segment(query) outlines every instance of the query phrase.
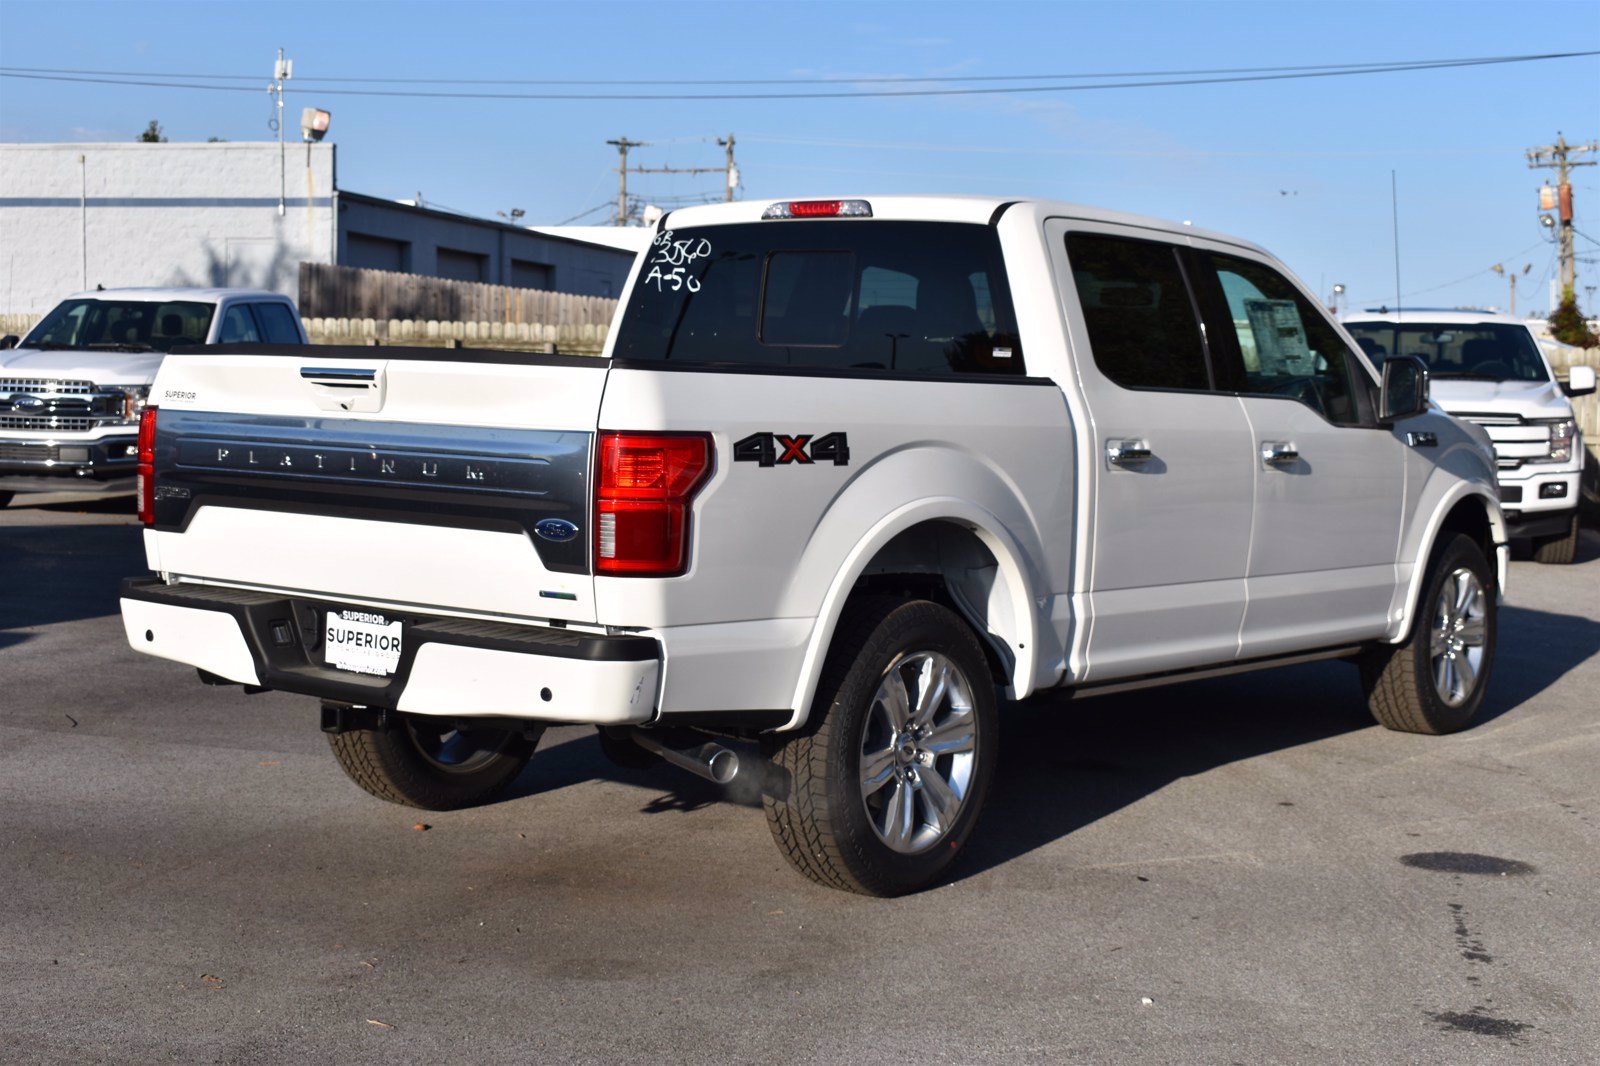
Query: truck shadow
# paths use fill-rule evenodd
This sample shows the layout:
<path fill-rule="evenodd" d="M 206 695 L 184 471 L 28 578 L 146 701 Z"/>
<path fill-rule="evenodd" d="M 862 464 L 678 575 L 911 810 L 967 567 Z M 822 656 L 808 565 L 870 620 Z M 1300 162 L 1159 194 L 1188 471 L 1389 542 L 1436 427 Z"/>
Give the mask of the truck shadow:
<path fill-rule="evenodd" d="M 1048 845 L 1183 778 L 1203 774 L 1238 761 L 1323 741 L 1359 730 L 1372 730 L 1374 745 L 1387 736 L 1367 713 L 1356 667 L 1345 662 L 1326 662 L 1081 701 L 1037 700 L 1003 711 L 1000 762 L 980 829 L 947 880 L 960 881 Z M 1600 652 L 1600 621 L 1510 606 L 1501 609 L 1500 646 L 1487 700 L 1474 725 L 1475 730 L 1523 706 L 1577 666 Z M 759 808 L 758 790 L 731 791 L 663 764 L 635 771 L 611 764 L 592 734 L 542 748 L 504 798 L 507 802 L 600 779 L 632 785 L 650 794 L 640 813 L 692 812 L 724 801 Z"/>
<path fill-rule="evenodd" d="M 1088 700 L 1077 705 L 1034 701 L 1013 709 L 1003 721 L 1001 759 L 981 827 L 950 879 L 961 880 L 1053 842 L 1179 780 L 1246 759 L 1314 743 L 1366 728 L 1374 731 L 1373 744 L 1382 743 L 1385 734 L 1367 712 L 1356 668 L 1349 663 L 1327 662 Z M 1487 698 L 1471 730 L 1477 730 L 1526 704 L 1575 667 L 1600 653 L 1600 620 L 1508 606 L 1501 609 L 1499 646 Z"/>
<path fill-rule="evenodd" d="M 30 628 L 111 615 L 118 612 L 118 585 L 124 577 L 142 575 L 147 571 L 140 526 L 132 524 L 6 525 L 0 511 L 0 650 L 27 641 Z M 126 512 L 128 501 L 97 500 L 88 505 L 60 504 L 45 508 L 113 514 Z"/>

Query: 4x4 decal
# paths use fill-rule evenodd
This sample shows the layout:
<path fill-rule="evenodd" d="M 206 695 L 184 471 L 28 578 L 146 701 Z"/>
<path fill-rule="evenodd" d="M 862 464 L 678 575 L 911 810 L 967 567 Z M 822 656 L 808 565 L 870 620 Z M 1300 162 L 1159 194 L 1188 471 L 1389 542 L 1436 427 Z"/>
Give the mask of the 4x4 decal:
<path fill-rule="evenodd" d="M 792 464 L 810 465 L 816 462 L 830 461 L 837 466 L 847 465 L 849 458 L 847 435 L 842 432 L 832 432 L 819 436 L 808 434 L 785 435 L 758 431 L 734 443 L 733 456 L 735 462 L 755 462 L 762 467 Z"/>

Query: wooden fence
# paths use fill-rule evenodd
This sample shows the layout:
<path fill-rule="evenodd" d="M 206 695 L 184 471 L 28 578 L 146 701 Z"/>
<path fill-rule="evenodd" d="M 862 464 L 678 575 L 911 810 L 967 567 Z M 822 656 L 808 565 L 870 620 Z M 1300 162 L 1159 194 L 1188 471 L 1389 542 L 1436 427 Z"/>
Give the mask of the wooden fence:
<path fill-rule="evenodd" d="M 298 308 L 309 319 L 329 318 L 387 321 L 483 322 L 548 326 L 607 326 L 618 303 L 613 299 L 316 263 L 301 263 Z"/>
<path fill-rule="evenodd" d="M 558 351 L 565 354 L 597 354 L 603 349 L 610 323 L 522 323 L 356 319 L 308 318 L 303 321 L 312 344 L 490 348 L 526 351 Z"/>

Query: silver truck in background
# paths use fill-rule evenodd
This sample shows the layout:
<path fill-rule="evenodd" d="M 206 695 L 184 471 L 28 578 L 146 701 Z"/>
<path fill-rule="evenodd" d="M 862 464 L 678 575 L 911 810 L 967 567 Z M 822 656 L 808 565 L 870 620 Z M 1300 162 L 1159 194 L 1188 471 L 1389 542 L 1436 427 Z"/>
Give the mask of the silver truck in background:
<path fill-rule="evenodd" d="M 0 508 L 18 493 L 65 491 L 116 494 L 135 492 L 137 427 L 153 381 L 165 355 L 174 348 L 212 343 L 259 342 L 295 345 L 308 343 L 297 309 L 286 296 L 259 290 L 215 288 L 133 288 L 82 292 L 67 297 L 19 341 L 14 335 L 0 339 Z"/>
<path fill-rule="evenodd" d="M 1581 481 L 1586 452 L 1570 397 L 1591 394 L 1597 389 L 1594 368 L 1575 365 L 1565 386 L 1558 381 L 1534 334 L 1523 321 L 1509 316 L 1471 311 L 1410 310 L 1365 312 L 1347 315 L 1342 322 L 1380 372 L 1386 358 L 1413 356 L 1427 364 L 1433 401 L 1449 414 L 1481 426 L 1494 443 L 1500 497 L 1510 536 L 1530 539 L 1536 561 L 1562 565 L 1573 561 L 1579 534 Z"/>

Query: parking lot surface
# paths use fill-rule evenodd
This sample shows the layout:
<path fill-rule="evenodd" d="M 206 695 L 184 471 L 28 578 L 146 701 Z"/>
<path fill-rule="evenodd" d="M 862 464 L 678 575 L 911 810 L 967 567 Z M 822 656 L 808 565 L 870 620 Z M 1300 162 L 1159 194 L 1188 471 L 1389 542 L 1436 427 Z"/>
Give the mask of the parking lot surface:
<path fill-rule="evenodd" d="M 0 511 L 0 1052 L 6 1062 L 690 1062 L 1587 1063 L 1600 1042 L 1600 535 L 1587 531 L 1573 567 L 1515 563 L 1486 710 L 1473 729 L 1447 738 L 1392 734 L 1371 723 L 1350 665 L 1327 663 L 1007 713 L 995 790 L 974 844 L 946 884 L 904 900 L 873 900 L 821 889 L 791 873 L 771 843 L 760 810 L 668 766 L 638 772 L 610 766 L 589 729 L 552 729 L 506 800 L 474 811 L 431 814 L 385 804 L 356 789 L 336 768 L 309 698 L 201 687 L 192 670 L 130 651 L 116 609 L 115 582 L 145 568 L 128 502 L 42 497 Z"/>

